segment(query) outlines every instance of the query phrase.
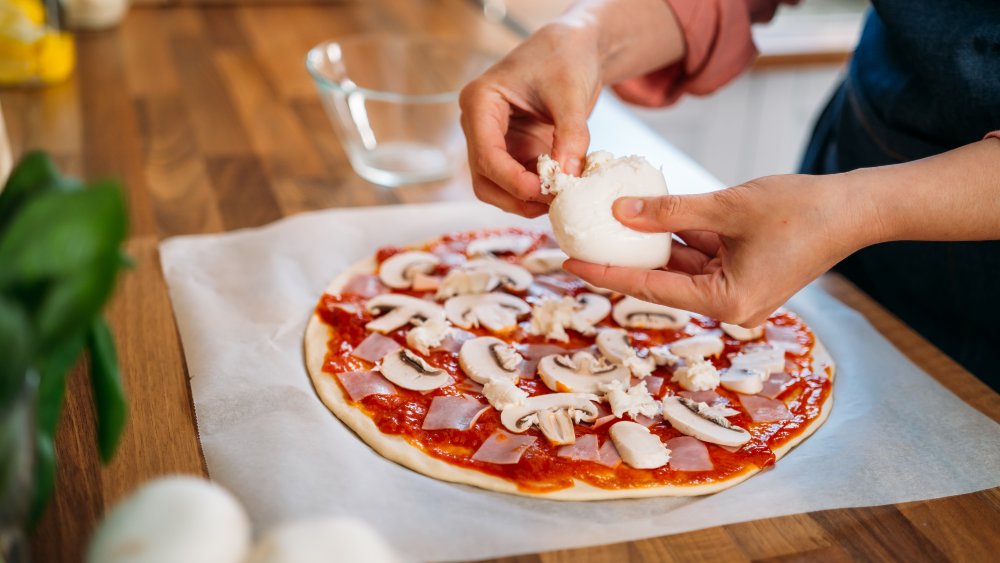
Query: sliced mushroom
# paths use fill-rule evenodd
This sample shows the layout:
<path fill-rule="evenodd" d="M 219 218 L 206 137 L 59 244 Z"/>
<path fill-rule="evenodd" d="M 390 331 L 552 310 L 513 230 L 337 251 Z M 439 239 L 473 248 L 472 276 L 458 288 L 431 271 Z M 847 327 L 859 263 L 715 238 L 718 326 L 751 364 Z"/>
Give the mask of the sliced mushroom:
<path fill-rule="evenodd" d="M 767 374 L 762 371 L 754 369 L 736 368 L 731 367 L 722 371 L 720 375 L 720 385 L 724 388 L 735 392 L 749 395 L 753 395 L 762 391 L 764 382 L 767 378 Z"/>
<path fill-rule="evenodd" d="M 625 366 L 636 377 L 641 378 L 650 375 L 655 368 L 655 360 L 650 356 L 640 357 L 637 351 L 632 345 L 629 335 L 624 329 L 605 329 L 598 333 L 596 340 L 596 344 L 601 354 L 611 362 Z"/>
<path fill-rule="evenodd" d="M 386 379 L 403 388 L 418 391 L 428 391 L 442 387 L 451 380 L 451 376 L 444 370 L 429 365 L 425 360 L 408 349 L 403 348 L 398 351 L 389 354 L 383 358 L 377 369 Z"/>
<path fill-rule="evenodd" d="M 652 469 L 664 466 L 669 462 L 671 452 L 662 441 L 647 428 L 637 423 L 628 421 L 620 421 L 610 427 L 609 433 L 616 449 L 625 463 L 631 467 L 639 469 Z"/>
<path fill-rule="evenodd" d="M 685 434 L 699 439 L 703 441 L 731 447 L 741 446 L 751 439 L 751 435 L 744 429 L 733 425 L 726 419 L 706 411 L 709 407 L 704 403 L 700 403 L 678 396 L 670 396 L 663 399 L 663 417 L 677 430 Z"/>
<path fill-rule="evenodd" d="M 670 352 L 679 357 L 686 358 L 706 358 L 710 356 L 717 357 L 721 354 L 724 348 L 724 343 L 718 335 L 701 334 L 678 340 L 670 344 Z"/>
<path fill-rule="evenodd" d="M 366 329 L 385 334 L 404 326 L 409 323 L 414 324 L 436 318 L 440 319 L 444 317 L 444 312 L 440 306 L 430 301 L 404 295 L 391 293 L 379 295 L 367 301 L 364 308 L 369 312 L 379 317 L 366 324 Z"/>
<path fill-rule="evenodd" d="M 519 433 L 524 432 L 534 425 L 538 427 L 550 442 L 558 445 L 575 443 L 574 423 L 591 422 L 598 417 L 599 412 L 596 402 L 600 400 L 596 395 L 584 393 L 554 393 L 526 398 L 521 404 L 507 407 L 501 412 L 501 422 L 509 431 Z"/>
<path fill-rule="evenodd" d="M 620 365 L 611 364 L 603 360 L 599 360 L 590 353 L 585 351 L 576 352 L 572 357 L 564 355 L 552 355 L 543 357 L 538 364 L 538 373 L 544 384 L 550 389 L 557 392 L 597 393 L 602 385 L 614 381 L 620 381 L 624 386 L 630 381 L 630 374 L 628 369 Z"/>
<path fill-rule="evenodd" d="M 764 335 L 765 330 L 763 325 L 749 328 L 745 328 L 738 325 L 726 323 L 720 323 L 720 328 L 729 336 L 737 340 L 744 341 L 749 341 L 759 339 Z"/>
<path fill-rule="evenodd" d="M 524 254 L 534 243 L 533 237 L 525 235 L 497 235 L 471 241 L 467 246 L 466 251 L 467 255 L 472 256 L 486 255 L 504 253 L 511 253 L 517 255 Z"/>
<path fill-rule="evenodd" d="M 382 262 L 379 268 L 379 278 L 388 287 L 398 289 L 410 288 L 414 278 L 417 274 L 429 274 L 440 262 L 440 258 L 432 253 L 420 251 L 407 251 L 392 256 Z"/>
<path fill-rule="evenodd" d="M 731 357 L 731 366 L 735 368 L 759 370 L 765 373 L 765 381 L 773 373 L 777 373 L 785 370 L 785 355 L 783 350 L 769 345 L 759 345 L 745 347 L 738 355 Z"/>
<path fill-rule="evenodd" d="M 627 296 L 614 305 L 613 318 L 620 326 L 631 328 L 662 329 L 676 330 L 684 327 L 690 321 L 690 314 L 685 311 L 662 305 L 645 302 L 630 296 Z"/>
<path fill-rule="evenodd" d="M 510 291 L 523 292 L 532 284 L 533 278 L 531 273 L 519 265 L 501 260 L 488 258 L 480 258 L 471 260 L 460 267 L 449 272 L 438 289 L 436 297 L 442 299 L 458 295 L 476 293 L 484 293 L 492 291 L 501 285 Z"/>
<path fill-rule="evenodd" d="M 663 366 L 674 366 L 680 363 L 682 359 L 671 352 L 669 343 L 649 348 L 650 355 L 655 361 L 656 365 Z"/>
<path fill-rule="evenodd" d="M 494 337 L 479 337 L 464 342 L 459 352 L 459 363 L 464 373 L 478 383 L 485 384 L 493 380 L 501 379 L 516 383 L 519 378 L 519 368 L 525 359 L 508 343 Z"/>
<path fill-rule="evenodd" d="M 533 274 L 544 274 L 561 271 L 562 265 L 569 257 L 560 248 L 544 248 L 533 251 L 524 257 L 521 264 L 526 269 Z"/>
<path fill-rule="evenodd" d="M 503 293 L 487 293 L 483 294 L 462 295 L 450 298 L 444 303 L 444 309 L 448 319 L 455 325 L 465 329 L 482 326 L 495 333 L 506 333 L 514 330 L 517 326 L 518 317 L 529 313 L 532 309 L 526 302 L 515 296 Z"/>
<path fill-rule="evenodd" d="M 611 311 L 612 308 L 610 300 L 606 297 L 595 293 L 581 293 L 575 299 L 580 306 L 574 315 L 575 319 L 578 323 L 584 323 L 593 326 L 606 318 Z"/>
<path fill-rule="evenodd" d="M 720 382 L 720 375 L 718 371 L 711 362 L 698 358 L 686 358 L 684 364 L 677 368 L 672 376 L 671 381 L 679 383 L 685 390 L 692 391 L 704 391 L 713 390 L 719 386 Z"/>

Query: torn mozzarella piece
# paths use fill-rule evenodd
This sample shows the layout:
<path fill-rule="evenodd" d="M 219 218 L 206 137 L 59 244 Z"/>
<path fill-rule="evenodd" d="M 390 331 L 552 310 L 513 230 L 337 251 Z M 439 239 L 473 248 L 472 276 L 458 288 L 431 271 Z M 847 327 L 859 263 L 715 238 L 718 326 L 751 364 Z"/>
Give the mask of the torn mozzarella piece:
<path fill-rule="evenodd" d="M 652 418 L 660 413 L 660 403 L 653 398 L 645 384 L 641 382 L 631 387 L 626 392 L 625 385 L 619 380 L 613 380 L 600 386 L 599 390 L 604 393 L 603 398 L 608 404 L 615 417 L 620 418 L 626 413 L 634 418 L 640 415 Z"/>
<path fill-rule="evenodd" d="M 610 302 L 602 296 L 594 294 L 583 294 L 575 298 L 567 296 L 560 299 L 545 298 L 536 302 L 532 310 L 532 317 L 529 329 L 530 334 L 545 336 L 548 339 L 563 342 L 570 340 L 566 330 L 568 328 L 585 335 L 593 334 L 595 330 L 594 325 L 605 318 L 610 310 Z"/>
<path fill-rule="evenodd" d="M 666 465 L 670 459 L 670 451 L 657 435 L 651 434 L 648 428 L 636 423 L 627 421 L 620 421 L 610 427 L 609 433 L 616 449 L 624 462 L 631 467 L 639 469 L 653 469 Z"/>
<path fill-rule="evenodd" d="M 534 243 L 534 239 L 526 235 L 495 235 L 474 240 L 469 243 L 466 248 L 466 255 L 471 256 L 490 255 L 504 253 L 509 253 L 517 255 L 523 255 Z"/>
<path fill-rule="evenodd" d="M 515 384 L 520 377 L 520 368 L 524 359 L 512 345 L 494 337 L 478 337 L 463 343 L 459 353 L 459 363 L 464 373 L 470 378 L 479 383 L 484 384 L 494 380 L 504 380 Z"/>
<path fill-rule="evenodd" d="M 761 338 L 764 334 L 764 325 L 749 328 L 745 328 L 741 326 L 727 323 L 720 323 L 720 328 L 728 335 L 736 340 L 745 341 L 755 340 Z"/>
<path fill-rule="evenodd" d="M 720 383 L 723 388 L 739 393 L 750 395 L 756 394 L 762 391 L 766 377 L 766 373 L 757 369 L 735 368 L 731 367 L 722 371 L 720 375 Z"/>
<path fill-rule="evenodd" d="M 444 313 L 441 307 L 430 301 L 400 294 L 382 294 L 368 300 L 365 304 L 366 311 L 378 317 L 365 325 L 367 330 L 385 334 L 398 329 L 408 324 L 414 324 L 434 318 L 442 317 Z"/>
<path fill-rule="evenodd" d="M 555 248 L 542 248 L 534 251 L 525 256 L 521 263 L 523 267 L 533 274 L 545 274 L 560 271 L 562 270 L 562 264 L 569 258 L 561 249 Z"/>
<path fill-rule="evenodd" d="M 530 313 L 532 308 L 525 302 L 516 296 L 503 293 L 488 293 L 484 294 L 463 295 L 454 297 L 447 300 L 444 305 L 445 314 L 453 324 L 464 329 L 482 326 L 495 333 L 507 333 L 517 328 L 518 317 Z"/>
<path fill-rule="evenodd" d="M 773 373 L 782 372 L 785 368 L 785 355 L 784 350 L 768 345 L 759 345 L 761 346 L 748 347 L 735 356 L 731 357 L 731 367 L 737 369 L 745 369 L 761 371 L 765 373 L 765 380 Z"/>
<path fill-rule="evenodd" d="M 452 296 L 476 293 L 487 293 L 501 286 L 509 290 L 519 292 L 525 291 L 531 284 L 533 279 L 533 275 L 521 266 L 503 260 L 487 258 L 481 258 L 472 260 L 449 272 L 441 283 L 436 295 L 436 299 L 445 299 Z"/>
<path fill-rule="evenodd" d="M 668 346 L 671 353 L 679 357 L 686 358 L 697 358 L 718 357 L 722 352 L 724 348 L 724 343 L 719 336 L 707 334 L 700 334 L 675 341 Z"/>
<path fill-rule="evenodd" d="M 635 377 L 642 378 L 650 375 L 655 368 L 655 363 L 652 357 L 639 357 L 637 350 L 633 347 L 627 331 L 621 329 L 604 329 L 597 335 L 596 344 L 602 355 L 615 363 L 625 366 Z"/>
<path fill-rule="evenodd" d="M 422 322 L 407 332 L 406 339 L 408 345 L 422 354 L 426 355 L 430 353 L 430 349 L 439 347 L 451 330 L 449 325 L 443 317 L 433 317 Z"/>
<path fill-rule="evenodd" d="M 575 177 L 562 173 L 559 164 L 544 154 L 538 158 L 538 173 L 541 179 L 542 193 L 556 195 L 549 209 L 549 216 L 557 243 L 568 255 L 578 259 L 599 264 L 654 269 L 664 266 L 669 261 L 671 234 L 635 231 L 623 225 L 612 215 L 612 206 L 615 200 L 624 196 L 663 196 L 669 194 L 662 174 L 641 157 L 633 156 L 616 159 L 608 152 L 593 152 L 587 158 L 587 164 L 581 177 Z"/>
<path fill-rule="evenodd" d="M 428 274 L 434 270 L 440 262 L 440 258 L 432 253 L 420 251 L 408 251 L 396 254 L 383 261 L 379 267 L 379 278 L 386 286 L 397 289 L 403 289 L 410 288 L 417 274 Z"/>
<path fill-rule="evenodd" d="M 612 315 L 615 322 L 622 327 L 633 328 L 678 330 L 684 327 L 691 319 L 688 312 L 663 305 L 655 304 L 643 301 L 630 296 L 626 296 L 615 304 Z"/>
<path fill-rule="evenodd" d="M 657 365 L 674 366 L 680 363 L 682 359 L 671 352 L 670 349 L 669 344 L 665 344 L 649 348 L 650 357 L 652 357 Z"/>
<path fill-rule="evenodd" d="M 726 446 L 740 446 L 751 439 L 751 435 L 744 429 L 734 426 L 724 417 L 718 416 L 704 403 L 697 403 L 691 400 L 677 396 L 670 396 L 663 399 L 662 404 L 662 412 L 664 419 L 680 432 L 704 441 Z"/>
<path fill-rule="evenodd" d="M 554 355 L 543 357 L 538 364 L 538 373 L 544 384 L 553 391 L 560 392 L 594 393 L 598 391 L 601 385 L 616 380 L 626 385 L 630 379 L 629 371 L 623 366 L 608 363 L 603 360 L 599 360 L 587 351 L 578 351 L 571 356 L 563 355 Z"/>
<path fill-rule="evenodd" d="M 483 385 L 482 393 L 489 403 L 498 411 L 503 411 L 508 408 L 523 404 L 528 397 L 528 393 L 518 387 L 509 380 L 503 379 L 494 379 L 487 382 Z"/>
<path fill-rule="evenodd" d="M 445 370 L 433 367 L 422 358 L 406 348 L 402 348 L 398 351 L 387 355 L 376 368 L 385 378 L 403 388 L 418 391 L 427 391 L 439 388 L 449 383 L 453 379 Z"/>
<path fill-rule="evenodd" d="M 702 359 L 689 358 L 685 360 L 685 364 L 677 368 L 672 376 L 671 381 L 675 382 L 688 391 L 703 391 L 712 390 L 719 386 L 720 382 L 720 374 L 710 361 Z"/>

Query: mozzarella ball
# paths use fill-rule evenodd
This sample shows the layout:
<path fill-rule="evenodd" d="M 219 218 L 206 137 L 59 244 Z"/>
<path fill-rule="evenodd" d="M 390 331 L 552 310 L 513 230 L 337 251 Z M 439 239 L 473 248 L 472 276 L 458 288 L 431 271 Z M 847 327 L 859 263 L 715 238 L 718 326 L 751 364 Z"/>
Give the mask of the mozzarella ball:
<path fill-rule="evenodd" d="M 616 199 L 627 196 L 644 197 L 669 195 L 662 173 L 640 156 L 615 158 L 610 153 L 599 151 L 589 155 L 583 174 L 578 178 L 562 173 L 557 163 L 544 155 L 539 158 L 538 168 L 544 193 L 556 194 L 548 212 L 554 235 L 561 249 L 573 258 L 603 265 L 656 269 L 666 265 L 670 257 L 671 234 L 640 232 L 626 227 L 613 216 L 612 207 Z"/>
<path fill-rule="evenodd" d="M 222 487 L 198 478 L 177 476 L 158 479 L 144 485 L 114 508 L 103 521 L 91 541 L 87 555 L 87 563 L 241 563 L 249 552 L 251 532 L 249 520 L 240 503 Z"/>
<path fill-rule="evenodd" d="M 306 521 L 282 525 L 267 532 L 260 540 L 249 558 L 248 563 L 399 563 L 400 559 L 368 525 L 359 520 L 347 518 L 333 518 L 324 520 Z"/>

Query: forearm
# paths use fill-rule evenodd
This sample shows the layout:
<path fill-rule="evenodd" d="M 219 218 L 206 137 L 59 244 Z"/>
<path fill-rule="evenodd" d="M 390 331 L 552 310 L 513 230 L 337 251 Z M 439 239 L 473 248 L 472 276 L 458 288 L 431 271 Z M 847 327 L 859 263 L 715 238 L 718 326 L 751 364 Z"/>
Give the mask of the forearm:
<path fill-rule="evenodd" d="M 842 175 L 861 203 L 867 226 L 864 244 L 901 240 L 958 241 L 1000 240 L 1000 139 L 989 138 L 933 157 L 903 164 L 858 170 Z"/>
<path fill-rule="evenodd" d="M 630 77 L 637 76 L 680 61 L 685 53 L 684 39 L 680 26 L 668 4 L 663 0 L 582 0 L 552 24 L 554 28 L 569 28 L 576 32 L 584 32 L 591 36 L 601 56 L 602 80 L 604 84 L 613 84 Z"/>

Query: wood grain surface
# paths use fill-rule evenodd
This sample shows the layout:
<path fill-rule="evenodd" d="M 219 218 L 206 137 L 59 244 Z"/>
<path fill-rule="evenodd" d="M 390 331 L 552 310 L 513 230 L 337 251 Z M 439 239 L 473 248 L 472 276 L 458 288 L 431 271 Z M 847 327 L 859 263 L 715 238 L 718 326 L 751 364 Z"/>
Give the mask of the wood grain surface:
<path fill-rule="evenodd" d="M 36 562 L 80 561 L 87 538 L 105 510 L 142 481 L 167 473 L 207 474 L 197 438 L 185 362 L 157 258 L 157 242 L 170 235 L 214 232 L 260 225 L 301 210 L 471 198 L 465 173 L 450 181 L 391 190 L 367 184 L 352 172 L 302 65 L 305 51 L 320 41 L 358 31 L 420 32 L 462 38 L 498 49 L 510 48 L 517 39 L 500 25 L 488 21 L 466 0 L 372 0 L 309 5 L 261 6 L 180 6 L 134 8 L 118 30 L 78 35 L 79 68 L 70 82 L 53 88 L 0 90 L 0 97 L 15 157 L 31 148 L 47 149 L 67 172 L 88 177 L 120 177 L 128 188 L 132 236 L 127 248 L 137 266 L 124 275 L 108 313 L 117 339 L 131 412 L 126 432 L 114 462 L 102 468 L 96 453 L 90 390 L 79 368 L 72 376 L 57 439 L 59 466 L 56 497 L 31 541 Z M 991 490 L 957 497 L 879 507 L 827 511 L 739 524 L 624 544 L 511 558 L 503 561 L 543 562 L 819 560 L 995 560 L 1000 547 L 1000 490 Z M 835 296 L 859 311 L 909 357 L 972 406 L 1000 421 L 1000 397 L 842 279 L 828 276 L 824 283 Z"/>

